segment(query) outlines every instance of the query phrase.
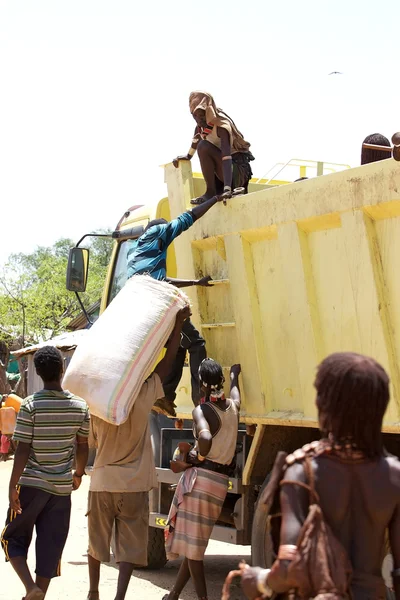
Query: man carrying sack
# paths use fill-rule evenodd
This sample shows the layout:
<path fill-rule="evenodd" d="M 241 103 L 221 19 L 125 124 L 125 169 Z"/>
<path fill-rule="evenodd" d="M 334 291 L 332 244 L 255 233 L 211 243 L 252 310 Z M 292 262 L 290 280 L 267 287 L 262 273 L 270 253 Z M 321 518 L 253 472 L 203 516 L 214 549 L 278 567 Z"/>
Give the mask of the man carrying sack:
<path fill-rule="evenodd" d="M 158 364 L 151 375 L 144 383 L 126 421 L 118 427 L 92 415 L 91 432 L 97 451 L 91 478 L 88 505 L 88 520 L 89 542 L 88 558 L 90 585 L 88 600 L 97 600 L 99 596 L 100 566 L 102 562 L 110 562 L 110 545 L 113 528 L 115 528 L 114 556 L 119 566 L 118 585 L 115 600 L 121 600 L 125 597 L 134 566 L 147 566 L 148 529 L 149 523 L 149 507 L 148 492 L 157 485 L 155 466 L 150 437 L 149 414 L 156 400 L 164 396 L 162 384 L 170 371 L 180 343 L 180 337 L 183 324 L 190 315 L 190 310 L 187 306 L 177 314 L 175 326 L 170 338 L 165 356 Z"/>

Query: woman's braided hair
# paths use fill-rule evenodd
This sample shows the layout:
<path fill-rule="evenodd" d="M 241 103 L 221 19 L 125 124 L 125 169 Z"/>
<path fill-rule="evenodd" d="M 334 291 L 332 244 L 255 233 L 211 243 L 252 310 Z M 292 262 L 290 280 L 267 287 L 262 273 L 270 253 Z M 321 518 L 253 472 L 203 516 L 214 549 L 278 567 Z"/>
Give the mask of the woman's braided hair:
<path fill-rule="evenodd" d="M 376 458 L 383 454 L 383 449 L 381 431 L 383 418 L 389 401 L 389 378 L 383 367 L 372 358 L 354 353 L 345 352 L 330 355 L 319 365 L 315 382 L 317 393 L 317 406 L 319 413 L 320 425 L 323 435 L 331 434 L 336 441 L 348 439 L 360 450 L 364 452 L 369 458 Z"/>
<path fill-rule="evenodd" d="M 220 364 L 211 358 L 205 358 L 202 362 L 199 368 L 199 377 L 200 381 L 204 388 L 209 391 L 218 393 L 223 391 L 223 385 L 225 381 L 222 368 Z"/>

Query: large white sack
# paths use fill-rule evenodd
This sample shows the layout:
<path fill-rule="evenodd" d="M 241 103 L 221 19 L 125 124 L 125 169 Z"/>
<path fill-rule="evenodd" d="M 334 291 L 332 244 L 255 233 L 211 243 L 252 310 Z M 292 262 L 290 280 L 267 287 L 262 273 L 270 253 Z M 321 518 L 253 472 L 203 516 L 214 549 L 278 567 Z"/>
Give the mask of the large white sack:
<path fill-rule="evenodd" d="M 178 311 L 188 303 L 187 296 L 177 288 L 165 282 L 155 280 L 148 276 L 138 275 L 130 279 L 91 328 L 76 350 L 65 373 L 63 387 L 86 400 L 89 406 L 91 413 L 112 424 L 119 425 L 126 421 L 142 385 L 149 374 L 173 329 Z"/>

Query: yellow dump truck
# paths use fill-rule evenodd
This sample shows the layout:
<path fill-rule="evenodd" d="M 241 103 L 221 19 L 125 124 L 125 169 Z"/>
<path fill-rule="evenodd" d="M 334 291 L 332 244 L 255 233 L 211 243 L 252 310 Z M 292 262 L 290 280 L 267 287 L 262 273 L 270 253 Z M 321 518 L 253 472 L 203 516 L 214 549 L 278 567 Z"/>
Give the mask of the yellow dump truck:
<path fill-rule="evenodd" d="M 284 185 L 280 182 L 260 182 L 251 185 L 249 194 L 231 199 L 226 205 L 218 204 L 175 241 L 168 252 L 167 271 L 169 276 L 190 279 L 210 275 L 214 281 L 211 287 L 187 289 L 192 302 L 193 321 L 206 339 L 208 355 L 219 361 L 227 371 L 231 364 L 239 362 L 242 366 L 241 386 L 242 396 L 241 425 L 239 429 L 237 467 L 221 517 L 213 532 L 213 538 L 237 544 L 251 544 L 255 564 L 268 565 L 273 561 L 266 516 L 256 502 L 259 492 L 269 474 L 278 450 L 291 451 L 318 437 L 313 381 L 317 362 L 333 351 L 354 351 L 373 356 L 383 364 L 391 377 L 391 401 L 384 420 L 385 444 L 390 452 L 399 455 L 400 349 L 400 165 L 390 158 L 381 162 Z M 202 179 L 192 175 L 190 162 L 182 162 L 177 170 L 171 164 L 164 167 L 168 196 L 152 208 L 138 207 L 127 212 L 113 235 L 116 239 L 100 309 L 105 308 L 126 281 L 126 253 L 152 218 L 173 218 L 190 207 L 190 200 L 205 189 Z M 168 468 L 172 453 L 180 439 L 190 439 L 190 430 L 178 431 L 167 424 L 162 429 L 156 455 L 159 488 L 152 501 L 150 564 L 158 567 L 165 563 L 162 534 L 177 478 Z M 185 370 L 178 391 L 179 417 L 191 419 L 190 379 L 189 368 Z M 256 425 L 254 438 L 247 435 L 245 425 Z M 86 275 L 87 255 L 80 256 L 77 252 Z"/>

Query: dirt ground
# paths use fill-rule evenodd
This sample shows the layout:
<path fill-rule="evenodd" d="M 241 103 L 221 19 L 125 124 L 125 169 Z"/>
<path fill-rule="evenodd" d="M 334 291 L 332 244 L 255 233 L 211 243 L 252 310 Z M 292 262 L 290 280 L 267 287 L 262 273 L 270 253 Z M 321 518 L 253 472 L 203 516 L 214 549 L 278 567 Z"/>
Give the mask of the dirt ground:
<path fill-rule="evenodd" d="M 80 489 L 73 493 L 73 506 L 70 532 L 63 556 L 62 575 L 51 583 L 46 600 L 77 600 L 86 598 L 88 589 L 87 558 L 87 530 L 85 514 L 89 478 L 85 477 Z M 250 548 L 210 541 L 205 562 L 208 587 L 209 600 L 220 600 L 223 582 L 228 571 L 236 567 L 240 559 L 250 560 Z M 179 565 L 179 561 L 169 563 L 162 571 L 135 571 L 127 595 L 127 599 L 148 600 L 161 600 L 164 594 L 171 588 L 176 576 Z M 11 566 L 2 561 L 4 557 L 0 556 L 0 600 L 21 600 L 24 591 Z M 102 573 L 100 587 L 100 600 L 112 600 L 114 597 L 118 572 L 114 562 L 102 566 Z M 5 521 L 8 499 L 8 484 L 12 466 L 12 460 L 0 464 L 0 525 Z M 197 600 L 191 581 L 181 595 L 181 600 Z M 238 600 L 243 598 L 238 586 L 232 586 L 231 600 Z M 29 565 L 34 571 L 34 541 L 31 546 L 29 557 Z"/>

